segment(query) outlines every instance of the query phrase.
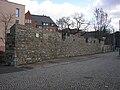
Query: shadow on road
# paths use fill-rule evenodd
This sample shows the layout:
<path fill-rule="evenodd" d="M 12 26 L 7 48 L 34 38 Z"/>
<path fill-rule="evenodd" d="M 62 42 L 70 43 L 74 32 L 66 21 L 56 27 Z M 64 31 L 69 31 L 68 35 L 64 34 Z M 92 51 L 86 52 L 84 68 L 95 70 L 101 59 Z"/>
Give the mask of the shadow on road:
<path fill-rule="evenodd" d="M 25 71 L 25 69 L 23 68 L 16 67 L 12 66 L 2 65 L 0 63 L 0 74 L 10 73 L 14 72 Z"/>

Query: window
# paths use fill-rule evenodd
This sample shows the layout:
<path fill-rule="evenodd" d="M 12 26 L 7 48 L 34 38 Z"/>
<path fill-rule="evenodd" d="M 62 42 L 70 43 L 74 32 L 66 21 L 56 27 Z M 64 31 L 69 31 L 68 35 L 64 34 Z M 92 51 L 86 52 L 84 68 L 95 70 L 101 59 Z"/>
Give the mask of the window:
<path fill-rule="evenodd" d="M 45 24 L 48 25 L 48 23 Z"/>
<path fill-rule="evenodd" d="M 29 20 L 29 23 L 32 23 L 32 20 Z"/>
<path fill-rule="evenodd" d="M 29 18 L 27 22 L 28 24 L 29 22 Z"/>
<path fill-rule="evenodd" d="M 32 20 L 28 19 L 27 20 L 26 18 L 25 23 L 32 23 Z"/>
<path fill-rule="evenodd" d="M 43 25 L 48 26 L 49 24 L 45 22 L 43 22 Z"/>
<path fill-rule="evenodd" d="M 54 26 L 54 24 L 51 24 L 51 26 Z"/>
<path fill-rule="evenodd" d="M 27 23 L 27 19 L 25 19 L 25 23 Z"/>
<path fill-rule="evenodd" d="M 52 26 L 54 26 L 54 24 L 52 23 L 49 24 Z"/>
<path fill-rule="evenodd" d="M 43 25 L 46 25 L 46 23 L 43 23 Z"/>
<path fill-rule="evenodd" d="M 16 16 L 18 19 L 19 15 L 19 8 L 16 8 Z"/>
<path fill-rule="evenodd" d="M 16 20 L 16 24 L 19 24 L 19 20 Z"/>
<path fill-rule="evenodd" d="M 42 29 L 42 26 L 36 26 L 41 29 Z"/>

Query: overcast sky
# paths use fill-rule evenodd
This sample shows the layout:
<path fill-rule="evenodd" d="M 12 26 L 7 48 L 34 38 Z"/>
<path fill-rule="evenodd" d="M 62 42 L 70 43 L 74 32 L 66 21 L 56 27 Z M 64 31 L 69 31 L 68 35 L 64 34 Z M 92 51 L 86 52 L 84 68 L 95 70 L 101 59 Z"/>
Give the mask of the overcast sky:
<path fill-rule="evenodd" d="M 84 13 L 84 14 L 88 20 L 92 18 L 92 15 L 95 8 L 103 8 L 108 14 L 111 19 L 112 17 L 112 24 L 117 31 L 119 28 L 120 12 L 120 0 L 10 0 L 8 1 L 19 3 L 27 6 L 25 8 L 26 13 L 28 10 L 32 13 L 30 14 L 44 15 L 42 14 L 49 16 L 55 21 L 57 21 L 55 20 L 64 16 L 69 16 L 76 12 L 81 13 L 81 12 Z"/>

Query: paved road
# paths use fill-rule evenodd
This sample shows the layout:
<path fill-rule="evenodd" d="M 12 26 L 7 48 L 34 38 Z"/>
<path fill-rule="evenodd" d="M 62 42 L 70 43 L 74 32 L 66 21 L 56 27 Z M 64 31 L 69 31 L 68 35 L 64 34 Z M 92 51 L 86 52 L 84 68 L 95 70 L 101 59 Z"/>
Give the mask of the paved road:
<path fill-rule="evenodd" d="M 62 59 L 62 62 L 58 61 L 56 62 L 52 61 L 44 64 L 39 64 L 25 66 L 27 67 L 31 67 L 34 69 L 27 69 L 19 72 L 15 72 L 9 73 L 0 74 L 0 90 L 120 90 L 120 57 L 117 55 L 119 54 L 115 52 L 113 53 L 99 54 L 95 55 L 79 57 L 75 57 L 68 59 Z M 26 67 L 22 68 L 25 69 L 25 68 Z"/>

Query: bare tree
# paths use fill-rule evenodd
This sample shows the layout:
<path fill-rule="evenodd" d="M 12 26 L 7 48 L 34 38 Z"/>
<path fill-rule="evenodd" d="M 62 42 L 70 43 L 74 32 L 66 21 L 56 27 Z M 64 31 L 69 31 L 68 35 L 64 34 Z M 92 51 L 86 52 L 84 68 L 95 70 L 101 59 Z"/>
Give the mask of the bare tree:
<path fill-rule="evenodd" d="M 74 24 L 74 26 L 79 30 L 86 30 L 90 24 L 90 22 L 86 21 L 83 14 L 82 13 L 78 14 L 80 13 L 75 13 L 72 17 L 74 21 L 75 26 Z"/>
<path fill-rule="evenodd" d="M 81 13 L 82 14 L 76 13 L 74 15 L 67 17 L 63 17 L 57 20 L 56 21 L 56 22 L 59 27 L 59 29 L 62 29 L 60 30 L 67 28 L 77 28 L 77 30 L 80 30 L 85 31 L 88 27 L 90 24 L 90 22 L 86 20 L 85 19 L 83 14 Z"/>
<path fill-rule="evenodd" d="M 74 22 L 69 18 L 71 17 L 65 17 L 64 20 L 65 26 L 68 28 L 70 28 L 71 25 L 71 28 L 74 24 Z"/>
<path fill-rule="evenodd" d="M 59 27 L 60 30 L 61 28 L 61 30 L 66 28 L 70 28 L 71 25 L 71 28 L 74 24 L 74 22 L 69 18 L 71 17 L 63 17 L 57 20 L 56 21 L 56 22 Z"/>
<path fill-rule="evenodd" d="M 64 29 L 64 18 L 63 17 L 61 18 L 57 20 L 56 21 L 57 26 L 58 25 L 60 30 Z"/>
<path fill-rule="evenodd" d="M 5 39 L 6 35 L 9 30 L 10 27 L 13 22 L 13 20 L 15 16 L 15 14 L 11 13 L 13 14 L 9 13 L 4 13 L 0 12 L 0 22 L 2 25 L 3 28 L 4 26 L 3 33 L 3 37 L 0 37 L 0 38 L 5 44 Z"/>
<path fill-rule="evenodd" d="M 102 7 L 101 9 L 97 8 L 96 8 L 94 12 L 93 24 L 95 31 L 102 31 L 107 30 L 108 26 L 109 27 L 111 20 L 111 18 L 108 18 L 108 14 L 104 11 L 103 11 Z"/>

